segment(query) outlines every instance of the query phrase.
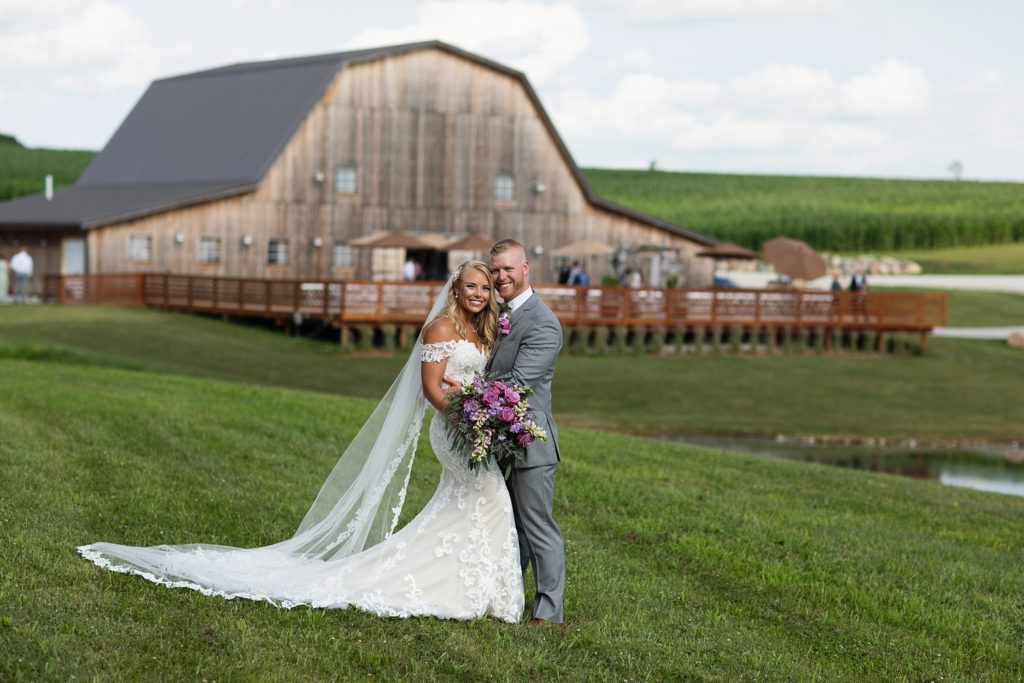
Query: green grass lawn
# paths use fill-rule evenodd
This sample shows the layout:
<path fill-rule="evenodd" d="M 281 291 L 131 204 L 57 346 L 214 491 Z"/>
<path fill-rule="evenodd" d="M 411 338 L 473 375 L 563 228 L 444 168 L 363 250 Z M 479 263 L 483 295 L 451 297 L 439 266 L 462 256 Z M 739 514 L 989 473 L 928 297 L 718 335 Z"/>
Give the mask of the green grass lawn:
<path fill-rule="evenodd" d="M 1024 325 L 1024 295 L 1010 292 L 989 292 L 954 290 L 942 290 L 948 297 L 948 325 L 954 327 L 997 327 L 1017 325 Z M 936 290 L 918 290 L 907 288 L 893 288 L 887 291 L 938 291 Z M 876 288 L 884 292 L 886 288 Z"/>
<path fill-rule="evenodd" d="M 677 434 L 684 433 L 768 435 L 780 434 L 881 436 L 926 439 L 1021 439 L 1024 435 L 1024 402 L 1019 401 L 1021 353 L 1000 343 L 933 339 L 925 357 L 902 357 L 865 355 L 769 357 L 724 355 L 713 357 L 570 358 L 559 362 L 555 407 L 558 418 L 572 425 L 649 433 Z"/>
<path fill-rule="evenodd" d="M 997 342 L 932 339 L 924 357 L 852 353 L 830 356 L 802 355 L 767 357 L 729 355 L 561 357 L 554 388 L 556 416 L 563 424 L 653 434 L 809 434 L 993 440 L 1024 439 L 1024 402 L 1019 400 L 1022 353 Z M 383 395 L 405 358 L 341 356 L 333 344 L 290 338 L 278 332 L 185 315 L 139 309 L 104 307 L 0 307 L 0 357 L 50 358 L 88 364 L 145 369 L 261 385 L 296 388 L 376 399 Z"/>
<path fill-rule="evenodd" d="M 890 255 L 913 260 L 921 264 L 925 274 L 1000 274 L 1019 275 L 1024 274 L 1024 242 L 1011 243 L 993 245 L 926 250 L 893 251 Z"/>
<path fill-rule="evenodd" d="M 83 363 L 84 357 L 68 354 L 43 361 L 0 359 L 0 469 L 0 680 L 350 680 L 412 678 L 447 680 L 1014 680 L 1024 667 L 1024 571 L 1020 565 L 1024 500 L 894 477 L 718 452 L 626 436 L 564 428 L 555 512 L 566 538 L 568 572 L 565 629 L 540 629 L 491 621 L 385 620 L 354 611 L 280 610 L 263 603 L 212 598 L 97 569 L 74 554 L 75 545 L 100 540 L 140 544 L 204 541 L 249 547 L 290 536 L 334 461 L 372 407 L 374 401 Z M 423 444 L 414 471 L 405 519 L 421 506 L 435 485 L 438 465 Z"/>

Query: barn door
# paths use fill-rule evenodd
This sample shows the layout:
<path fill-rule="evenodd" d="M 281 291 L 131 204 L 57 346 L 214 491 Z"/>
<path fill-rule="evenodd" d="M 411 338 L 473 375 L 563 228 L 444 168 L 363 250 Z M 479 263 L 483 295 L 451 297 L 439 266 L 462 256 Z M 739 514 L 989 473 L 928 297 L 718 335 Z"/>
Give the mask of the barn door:
<path fill-rule="evenodd" d="M 62 242 L 62 266 L 61 271 L 63 275 L 80 275 L 86 273 L 86 249 L 85 240 L 81 238 L 65 238 Z"/>

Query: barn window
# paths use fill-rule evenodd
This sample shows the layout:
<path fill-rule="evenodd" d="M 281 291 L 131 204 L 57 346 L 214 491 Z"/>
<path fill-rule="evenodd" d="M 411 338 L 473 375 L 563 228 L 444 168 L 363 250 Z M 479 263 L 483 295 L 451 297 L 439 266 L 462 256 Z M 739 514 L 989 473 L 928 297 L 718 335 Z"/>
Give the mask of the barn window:
<path fill-rule="evenodd" d="M 357 181 L 356 168 L 349 166 L 340 166 L 335 169 L 334 183 L 336 193 L 343 194 L 355 194 L 357 191 Z"/>
<path fill-rule="evenodd" d="M 201 237 L 199 245 L 199 261 L 202 263 L 220 263 L 221 259 L 221 239 L 214 237 Z"/>
<path fill-rule="evenodd" d="M 268 254 L 267 263 L 271 265 L 283 265 L 288 263 L 288 241 L 285 239 L 270 239 L 268 246 Z"/>
<path fill-rule="evenodd" d="M 339 242 L 334 244 L 333 253 L 333 266 L 348 267 L 354 265 L 354 256 L 353 247 L 343 243 Z"/>
<path fill-rule="evenodd" d="M 147 234 L 134 234 L 130 236 L 129 245 L 129 258 L 133 261 L 150 261 L 152 256 L 152 237 Z"/>
<path fill-rule="evenodd" d="M 495 199 L 502 201 L 513 200 L 515 186 L 513 176 L 509 174 L 498 174 L 495 180 Z"/>
<path fill-rule="evenodd" d="M 403 263 L 406 259 L 406 250 L 401 248 L 375 248 L 370 250 L 371 254 L 371 279 L 392 281 L 401 279 Z"/>

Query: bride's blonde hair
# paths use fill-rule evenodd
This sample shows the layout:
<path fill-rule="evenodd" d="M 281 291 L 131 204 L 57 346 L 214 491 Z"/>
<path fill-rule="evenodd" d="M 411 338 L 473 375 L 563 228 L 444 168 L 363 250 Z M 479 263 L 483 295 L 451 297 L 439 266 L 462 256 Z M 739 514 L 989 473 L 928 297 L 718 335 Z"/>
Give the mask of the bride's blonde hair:
<path fill-rule="evenodd" d="M 487 283 L 491 290 L 491 294 L 486 306 L 471 318 L 471 324 L 487 352 L 493 348 L 497 332 L 498 304 L 489 265 L 481 261 L 469 260 L 460 264 L 453 274 L 453 280 L 442 315 L 448 317 L 458 334 L 465 339 L 469 331 L 463 319 L 456 295 L 464 273 L 469 269 L 478 271 L 486 277 Z"/>

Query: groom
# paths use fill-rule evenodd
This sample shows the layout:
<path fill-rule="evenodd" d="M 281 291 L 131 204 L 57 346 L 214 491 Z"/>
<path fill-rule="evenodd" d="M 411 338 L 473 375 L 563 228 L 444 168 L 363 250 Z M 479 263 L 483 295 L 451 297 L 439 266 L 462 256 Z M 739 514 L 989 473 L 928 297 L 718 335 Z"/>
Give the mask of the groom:
<path fill-rule="evenodd" d="M 528 400 L 537 424 L 548 432 L 548 441 L 536 441 L 528 446 L 526 458 L 516 462 L 507 480 L 519 540 L 521 565 L 524 577 L 529 563 L 533 565 L 536 588 L 532 623 L 562 623 L 565 570 L 563 538 L 552 516 L 554 476 L 557 464 L 560 460 L 556 426 L 551 415 L 551 385 L 556 362 L 562 343 L 561 325 L 556 317 L 534 292 L 529 283 L 529 265 L 523 245 L 514 240 L 506 239 L 495 243 L 490 251 L 490 267 L 496 290 L 507 306 L 508 324 L 499 325 L 498 338 L 487 366 L 488 375 L 508 377 L 532 389 Z"/>

